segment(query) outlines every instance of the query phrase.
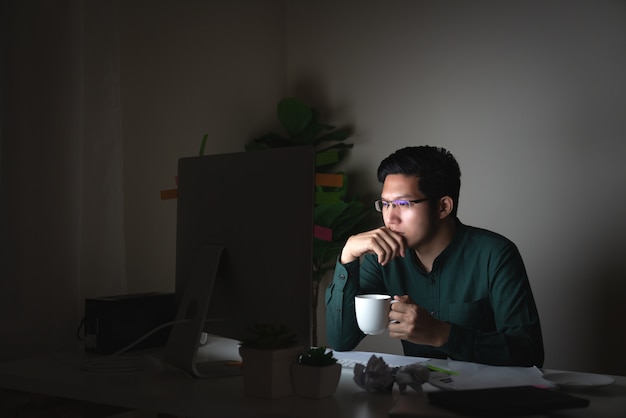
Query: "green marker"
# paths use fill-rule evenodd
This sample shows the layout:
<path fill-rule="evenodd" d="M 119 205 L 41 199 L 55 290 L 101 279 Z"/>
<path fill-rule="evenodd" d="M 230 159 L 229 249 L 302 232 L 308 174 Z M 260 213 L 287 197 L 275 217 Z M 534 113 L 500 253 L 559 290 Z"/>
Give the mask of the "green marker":
<path fill-rule="evenodd" d="M 450 375 L 457 375 L 460 373 L 453 371 L 449 370 L 438 367 L 431 364 L 427 364 L 428 369 L 432 370 L 433 371 L 439 372 Z"/>

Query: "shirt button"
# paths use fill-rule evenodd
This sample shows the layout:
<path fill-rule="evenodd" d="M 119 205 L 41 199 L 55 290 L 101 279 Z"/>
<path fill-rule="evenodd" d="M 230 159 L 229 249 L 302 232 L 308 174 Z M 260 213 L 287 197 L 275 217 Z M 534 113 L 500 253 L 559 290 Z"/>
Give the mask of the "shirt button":
<path fill-rule="evenodd" d="M 345 280 L 345 275 L 341 274 L 339 277 L 340 280 Z"/>
<path fill-rule="evenodd" d="M 436 317 L 437 315 L 435 311 L 431 311 L 430 313 L 432 317 Z"/>

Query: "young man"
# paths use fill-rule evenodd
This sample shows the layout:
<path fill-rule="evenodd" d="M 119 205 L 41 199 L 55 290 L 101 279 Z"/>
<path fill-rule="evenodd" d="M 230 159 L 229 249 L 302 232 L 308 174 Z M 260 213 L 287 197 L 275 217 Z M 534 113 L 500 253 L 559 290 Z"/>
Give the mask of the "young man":
<path fill-rule="evenodd" d="M 333 279 L 326 292 L 328 341 L 333 350 L 344 351 L 353 349 L 365 336 L 359 329 L 355 319 L 354 298 L 357 294 L 382 293 L 391 295 L 399 302 L 392 304 L 390 315 L 389 336 L 401 339 L 405 355 L 435 358 L 444 358 L 496 365 L 521 366 L 543 366 L 544 352 L 539 317 L 522 259 L 517 248 L 511 241 L 496 233 L 462 224 L 457 217 L 461 170 L 452 154 L 443 148 L 420 146 L 400 149 L 381 162 L 377 176 L 382 185 L 381 199 L 374 204 L 381 213 L 385 226 L 352 236 L 347 241 L 338 260 Z"/>

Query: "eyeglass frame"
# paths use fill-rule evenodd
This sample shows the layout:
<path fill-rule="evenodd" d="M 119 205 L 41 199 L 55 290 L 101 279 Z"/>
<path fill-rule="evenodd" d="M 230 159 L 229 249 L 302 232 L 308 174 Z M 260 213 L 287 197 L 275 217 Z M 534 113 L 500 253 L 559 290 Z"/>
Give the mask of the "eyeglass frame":
<path fill-rule="evenodd" d="M 380 199 L 375 201 L 374 204 L 376 211 L 383 213 L 383 209 L 394 208 L 399 207 L 399 202 L 406 203 L 410 203 L 409 208 L 417 204 L 421 203 L 425 201 L 432 200 L 429 198 L 420 198 L 422 199 L 409 200 L 399 199 L 391 201 L 388 201 Z M 382 205 L 387 204 L 387 207 Z"/>

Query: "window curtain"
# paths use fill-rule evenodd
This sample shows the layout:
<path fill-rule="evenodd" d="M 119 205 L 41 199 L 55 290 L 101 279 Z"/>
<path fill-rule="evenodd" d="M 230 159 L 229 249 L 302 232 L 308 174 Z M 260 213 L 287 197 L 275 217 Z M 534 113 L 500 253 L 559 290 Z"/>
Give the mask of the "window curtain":
<path fill-rule="evenodd" d="M 83 315 L 85 298 L 126 293 L 124 260 L 122 134 L 121 124 L 118 22 L 115 1 L 81 0 L 8 0 L 2 4 L 2 64 L 0 139 L 0 354 L 0 361 L 52 351 L 78 340 L 76 333 Z"/>

